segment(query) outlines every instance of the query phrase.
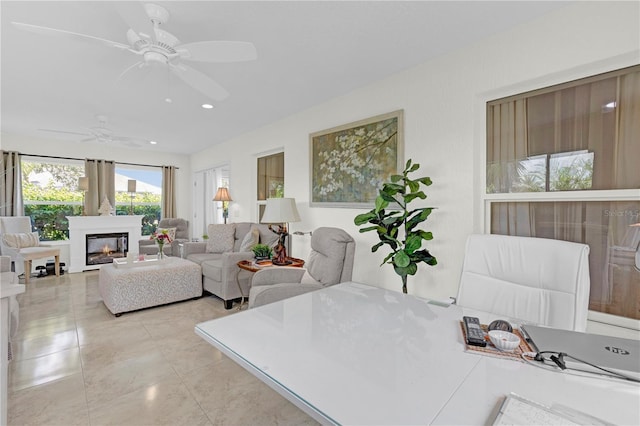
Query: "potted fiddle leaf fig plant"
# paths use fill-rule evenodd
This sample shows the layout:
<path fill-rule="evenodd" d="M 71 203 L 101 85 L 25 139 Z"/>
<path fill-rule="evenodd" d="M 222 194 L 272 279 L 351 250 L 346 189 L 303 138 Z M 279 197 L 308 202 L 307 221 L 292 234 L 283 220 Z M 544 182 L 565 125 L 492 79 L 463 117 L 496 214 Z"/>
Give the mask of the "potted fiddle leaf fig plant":
<path fill-rule="evenodd" d="M 409 174 L 418 170 L 420 165 L 409 159 L 401 175 L 392 175 L 389 182 L 384 182 L 375 201 L 375 208 L 368 212 L 356 216 L 354 222 L 357 226 L 372 225 L 359 229 L 360 233 L 376 231 L 380 241 L 371 248 L 373 253 L 386 244 L 391 251 L 384 259 L 380 267 L 386 263 L 393 265 L 395 271 L 402 279 L 402 292 L 407 294 L 407 276 L 416 274 L 420 262 L 433 266 L 437 264 L 437 260 L 426 248 L 422 248 L 422 242 L 432 240 L 433 234 L 417 227 L 426 221 L 434 208 L 428 207 L 409 208 L 410 204 L 417 199 L 427 199 L 426 194 L 420 189 L 421 185 L 428 186 L 433 183 L 429 177 L 410 178 Z"/>

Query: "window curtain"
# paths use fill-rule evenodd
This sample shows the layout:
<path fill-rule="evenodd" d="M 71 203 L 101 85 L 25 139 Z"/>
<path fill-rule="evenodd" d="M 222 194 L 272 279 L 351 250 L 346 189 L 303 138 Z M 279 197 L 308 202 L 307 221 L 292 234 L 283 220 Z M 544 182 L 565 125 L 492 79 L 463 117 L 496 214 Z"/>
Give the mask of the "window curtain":
<path fill-rule="evenodd" d="M 162 166 L 162 218 L 171 218 L 176 217 L 177 212 L 176 203 L 175 184 L 176 178 L 175 174 L 176 168 L 173 166 Z"/>
<path fill-rule="evenodd" d="M 640 188 L 640 173 L 637 172 L 638 168 L 638 160 L 640 157 L 640 72 L 637 72 L 621 76 L 618 88 L 618 103 L 619 107 L 618 111 L 620 124 L 620 129 L 616 143 L 617 164 L 620 166 L 615 168 L 615 174 L 614 178 L 620 187 L 631 188 Z"/>
<path fill-rule="evenodd" d="M 85 214 L 94 216 L 99 214 L 99 209 L 105 197 L 113 208 L 115 205 L 115 164 L 113 161 L 89 159 L 85 159 L 85 174 L 88 178 L 89 186 L 85 199 Z"/>
<path fill-rule="evenodd" d="M 20 156 L 19 152 L 0 151 L 1 156 L 0 161 L 0 216 L 20 216 L 24 215 L 22 191 L 22 177 Z"/>
<path fill-rule="evenodd" d="M 491 106 L 488 110 L 487 131 L 487 158 L 495 159 L 492 163 L 487 165 L 487 192 L 513 192 L 512 184 L 517 178 L 521 161 L 529 156 L 528 124 L 528 115 L 526 99 L 518 99 L 513 101 Z M 505 235 L 535 236 L 535 214 L 529 203 L 492 203 L 492 232 Z"/>

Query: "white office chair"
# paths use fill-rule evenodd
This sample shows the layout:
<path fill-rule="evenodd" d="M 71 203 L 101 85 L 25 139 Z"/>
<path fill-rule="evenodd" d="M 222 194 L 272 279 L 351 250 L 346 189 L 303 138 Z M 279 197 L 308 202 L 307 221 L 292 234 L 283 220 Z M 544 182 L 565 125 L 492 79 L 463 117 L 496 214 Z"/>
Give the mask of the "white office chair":
<path fill-rule="evenodd" d="M 55 274 L 59 277 L 60 249 L 40 244 L 37 240 L 27 246 L 22 246 L 15 241 L 28 241 L 29 239 L 24 237 L 32 232 L 31 225 L 31 219 L 27 216 L 16 216 L 14 217 L 0 217 L 0 254 L 10 256 L 11 260 L 14 264 L 14 269 L 16 273 L 21 274 L 21 262 L 23 262 L 25 278 L 25 283 L 28 285 L 32 267 L 32 260 L 50 257 L 53 257 L 55 261 Z"/>
<path fill-rule="evenodd" d="M 513 318 L 532 323 L 570 330 L 586 331 L 590 284 L 588 259 L 589 245 L 550 239 L 483 234 L 468 236 L 457 301 L 459 306 L 492 313 L 498 318 Z"/>

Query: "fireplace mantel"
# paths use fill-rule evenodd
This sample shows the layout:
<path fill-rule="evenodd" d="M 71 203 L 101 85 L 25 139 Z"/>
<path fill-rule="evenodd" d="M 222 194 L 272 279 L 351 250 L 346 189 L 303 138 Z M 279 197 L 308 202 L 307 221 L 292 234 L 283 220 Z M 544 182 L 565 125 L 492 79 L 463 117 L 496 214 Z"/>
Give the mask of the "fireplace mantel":
<path fill-rule="evenodd" d="M 137 253 L 137 243 L 141 238 L 142 219 L 144 215 L 123 215 L 119 216 L 68 216 L 69 226 L 70 254 L 70 264 L 68 269 L 70 273 L 80 272 L 93 269 L 99 269 L 101 265 L 86 265 L 86 235 L 89 234 L 119 232 L 127 232 L 129 235 L 129 249 Z"/>

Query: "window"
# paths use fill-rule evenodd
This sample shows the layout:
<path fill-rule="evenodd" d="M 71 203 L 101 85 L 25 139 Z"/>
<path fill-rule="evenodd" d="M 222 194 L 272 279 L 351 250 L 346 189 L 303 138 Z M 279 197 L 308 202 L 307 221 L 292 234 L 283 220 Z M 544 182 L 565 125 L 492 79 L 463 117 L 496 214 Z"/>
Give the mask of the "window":
<path fill-rule="evenodd" d="M 130 214 L 143 215 L 142 224 L 142 235 L 149 235 L 155 231 L 161 216 L 162 174 L 161 170 L 157 167 L 134 166 L 128 165 L 116 164 L 115 172 L 116 210 L 116 215 L 126 215 Z M 136 180 L 136 189 L 135 193 L 128 192 L 128 184 L 129 180 Z"/>
<path fill-rule="evenodd" d="M 83 192 L 78 190 L 78 178 L 84 175 L 84 161 L 76 160 L 41 159 L 23 156 L 21 163 L 23 180 L 22 186 L 25 215 L 30 217 L 42 240 L 47 241 L 69 239 L 67 216 L 82 215 Z"/>
<path fill-rule="evenodd" d="M 78 189 L 78 179 L 85 175 L 84 161 L 80 160 L 31 157 L 24 156 L 21 163 L 23 179 L 22 185 L 25 216 L 30 216 L 43 241 L 64 240 L 69 238 L 68 223 L 67 216 L 83 215 L 82 208 L 84 193 Z M 116 165 L 116 215 L 134 214 L 143 216 L 142 235 L 149 235 L 155 230 L 161 214 L 161 189 L 162 175 L 161 170 L 155 167 Z M 136 180 L 136 193 L 128 193 L 128 183 L 130 179 Z"/>
<path fill-rule="evenodd" d="M 267 198 L 280 198 L 284 197 L 284 152 L 279 153 L 257 158 L 257 190 L 258 208 L 259 212 L 258 217 L 261 218 L 265 207 L 265 202 Z"/>
<path fill-rule="evenodd" d="M 636 66 L 494 101 L 487 103 L 487 154 L 485 199 L 487 223 L 491 233 L 560 239 L 588 244 L 590 248 L 590 309 L 599 320 L 638 327 L 639 321 L 631 323 L 627 319 L 640 320 L 640 179 L 640 144 L 638 137 L 640 130 L 640 66 Z"/>

